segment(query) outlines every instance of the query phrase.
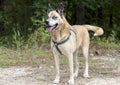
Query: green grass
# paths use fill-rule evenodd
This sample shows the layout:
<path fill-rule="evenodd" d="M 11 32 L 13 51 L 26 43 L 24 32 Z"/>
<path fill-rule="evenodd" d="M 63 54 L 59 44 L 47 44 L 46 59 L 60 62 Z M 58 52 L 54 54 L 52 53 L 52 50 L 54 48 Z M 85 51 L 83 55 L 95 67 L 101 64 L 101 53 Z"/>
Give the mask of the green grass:
<path fill-rule="evenodd" d="M 11 49 L 3 47 L 0 47 L 0 67 L 18 66 L 19 65 L 40 65 L 41 63 L 43 64 L 50 65 L 54 65 L 54 57 L 52 56 L 52 52 L 50 50 L 50 45 L 48 44 L 46 45 L 45 45 L 38 49 L 39 48 L 34 49 L 34 48 L 21 49 L 23 48 L 19 49 Z M 111 54 L 109 55 L 114 55 L 118 54 L 118 50 L 120 50 L 120 43 L 118 42 L 109 42 L 108 44 L 108 41 L 99 39 L 97 40 L 96 41 L 97 37 L 96 39 L 92 40 L 94 39 L 91 39 L 89 54 L 95 54 L 96 50 L 99 54 L 100 55 L 106 55 Z M 63 63 L 64 63 L 68 62 L 67 58 L 64 58 L 62 59 Z M 80 57 L 80 61 L 84 61 L 84 58 L 82 57 Z M 81 62 L 80 62 L 81 65 L 85 63 Z M 78 56 L 82 56 L 84 55 L 80 55 Z M 98 62 L 97 60 L 94 62 Z"/>
<path fill-rule="evenodd" d="M 104 55 L 108 54 L 115 55 L 113 54 L 118 54 L 118 52 L 120 49 L 120 40 L 115 40 L 113 41 L 105 39 L 101 39 L 98 37 L 97 37 L 93 39 L 92 37 L 90 44 L 90 49 L 93 49 L 89 51 L 91 52 L 96 51 L 100 53 L 98 54 L 103 54 Z"/>
<path fill-rule="evenodd" d="M 45 63 L 48 61 L 42 59 L 48 59 L 52 56 L 51 52 L 45 52 L 44 50 L 38 49 L 32 49 L 18 50 L 13 50 L 5 48 L 0 48 L 0 67 L 5 67 L 14 66 L 18 65 L 16 66 L 21 65 L 37 65 L 38 64 L 39 65 L 41 63 Z"/>

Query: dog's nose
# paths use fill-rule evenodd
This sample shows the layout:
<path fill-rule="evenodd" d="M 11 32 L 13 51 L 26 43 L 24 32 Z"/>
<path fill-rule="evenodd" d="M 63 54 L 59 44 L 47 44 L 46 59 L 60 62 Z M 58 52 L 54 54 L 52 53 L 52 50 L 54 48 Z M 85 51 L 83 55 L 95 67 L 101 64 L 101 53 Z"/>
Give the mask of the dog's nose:
<path fill-rule="evenodd" d="M 48 25 L 49 22 L 48 21 L 44 22 Z"/>

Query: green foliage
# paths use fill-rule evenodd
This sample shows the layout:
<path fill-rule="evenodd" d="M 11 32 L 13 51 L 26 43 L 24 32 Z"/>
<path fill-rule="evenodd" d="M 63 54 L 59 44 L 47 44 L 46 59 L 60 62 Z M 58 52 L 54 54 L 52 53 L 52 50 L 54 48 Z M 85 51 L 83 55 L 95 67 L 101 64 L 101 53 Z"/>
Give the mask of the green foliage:
<path fill-rule="evenodd" d="M 21 47 L 23 44 L 23 37 L 21 35 L 20 31 L 15 29 L 16 28 L 13 28 L 13 32 L 14 32 L 12 36 L 13 40 L 12 43 L 13 47 L 16 47 L 17 49 Z"/>
<path fill-rule="evenodd" d="M 49 35 L 45 30 L 43 23 L 45 22 L 44 19 L 45 21 L 44 16 L 42 20 L 43 21 L 33 18 L 31 18 L 31 19 L 33 23 L 33 25 L 37 27 L 38 25 L 38 23 L 42 25 L 38 27 L 37 30 L 33 31 L 35 32 L 33 33 L 29 36 L 28 43 L 26 43 L 30 46 L 34 45 L 37 46 L 41 45 L 41 43 L 47 43 L 49 40 L 50 42 Z"/>
<path fill-rule="evenodd" d="M 45 28 L 44 25 L 45 17 L 44 13 L 46 13 L 46 6 L 43 4 L 46 2 L 37 0 L 36 1 L 32 0 L 27 1 L 23 0 L 19 1 L 20 0 L 11 0 L 13 1 L 6 0 L 3 5 L 2 8 L 3 10 L 0 11 L 0 20 L 1 30 L 0 37 L 1 35 L 0 42 L 1 40 L 0 44 L 5 46 L 10 47 L 20 48 L 21 46 L 28 45 L 34 46 L 35 44 L 40 45 L 42 44 L 40 43 L 47 42 L 49 40 L 48 35 L 45 31 L 44 28 Z"/>
<path fill-rule="evenodd" d="M 117 39 L 117 35 L 116 31 L 112 31 L 110 35 L 111 36 L 105 37 L 97 37 L 91 36 L 91 42 L 97 43 L 98 45 L 103 46 L 109 48 L 118 47 L 119 49 L 120 43 L 119 44 L 120 40 Z"/>
<path fill-rule="evenodd" d="M 0 12 L 0 16 L 2 19 L 0 20 L 1 24 L 0 22 L 1 26 L 0 33 L 1 38 L 0 40 L 2 45 L 4 45 L 8 47 L 13 47 L 17 48 L 21 47 L 24 43 L 23 43 L 29 34 L 28 29 L 29 26 L 30 28 L 31 24 L 30 17 L 32 13 L 30 12 L 31 10 L 30 5 L 32 4 L 32 0 L 30 2 L 30 0 L 27 2 L 23 0 L 19 1 L 20 0 L 15 0 L 9 1 L 11 0 L 7 0 L 3 2 L 2 9 Z"/>
<path fill-rule="evenodd" d="M 41 2 L 38 0 L 39 1 L 35 1 L 33 4 L 34 14 L 31 18 L 32 24 L 32 28 L 29 28 L 30 31 L 31 29 L 35 31 L 33 32 L 29 35 L 29 37 L 27 43 L 29 46 L 39 46 L 43 43 L 48 43 L 46 42 L 50 41 L 49 35 L 45 30 L 45 24 L 46 10 L 45 11 L 46 7 L 44 4 L 45 4 L 45 1 L 41 1 Z"/>
<path fill-rule="evenodd" d="M 45 30 L 44 22 L 45 22 L 47 14 L 46 12 L 47 8 L 47 4 L 50 2 L 52 4 L 53 8 L 57 8 L 58 5 L 60 1 L 46 0 L 2 0 L 0 4 L 0 45 L 10 47 L 17 48 L 17 49 L 23 46 L 27 46 L 25 45 L 32 46 L 39 46 L 44 43 L 46 43 L 50 41 L 49 35 Z M 111 42 L 115 41 L 116 43 L 120 38 L 120 25 L 119 21 L 120 17 L 120 13 L 119 8 L 120 10 L 120 4 L 119 6 L 120 1 L 118 0 L 101 0 L 103 1 L 95 0 L 64 0 L 66 1 L 62 1 L 64 5 L 65 9 L 65 14 L 67 18 L 70 23 L 75 24 L 77 19 L 77 16 L 81 16 L 81 14 L 77 15 L 75 14 L 80 11 L 81 11 L 80 7 L 84 7 L 81 13 L 84 12 L 84 23 L 87 24 L 96 25 L 104 28 L 105 33 L 101 39 L 106 39 L 106 43 L 108 40 L 108 43 Z M 81 2 L 83 2 L 82 4 L 85 6 L 80 6 Z M 79 6 L 78 8 L 76 7 Z M 98 39 L 100 38 L 95 38 Z"/>
<path fill-rule="evenodd" d="M 116 33 L 117 32 L 113 31 L 112 32 L 108 38 L 107 41 L 108 43 L 116 41 Z"/>

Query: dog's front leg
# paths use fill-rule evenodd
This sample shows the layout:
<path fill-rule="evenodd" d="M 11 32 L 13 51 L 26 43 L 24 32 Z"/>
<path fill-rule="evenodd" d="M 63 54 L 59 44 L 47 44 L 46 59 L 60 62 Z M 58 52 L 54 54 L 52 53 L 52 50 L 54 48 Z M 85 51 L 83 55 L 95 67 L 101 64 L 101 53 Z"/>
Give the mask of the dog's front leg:
<path fill-rule="evenodd" d="M 70 78 L 68 82 L 70 84 L 74 84 L 74 75 L 73 70 L 74 72 L 73 65 L 73 54 L 72 54 L 68 56 L 69 61 L 70 73 Z"/>
<path fill-rule="evenodd" d="M 52 82 L 56 83 L 59 83 L 60 77 L 59 64 L 59 55 L 54 53 L 53 52 L 55 61 L 56 71 L 56 76 L 54 81 Z"/>
<path fill-rule="evenodd" d="M 78 55 L 78 51 L 77 49 L 74 55 L 75 64 L 75 68 L 74 77 L 77 77 L 78 75 L 79 68 Z"/>

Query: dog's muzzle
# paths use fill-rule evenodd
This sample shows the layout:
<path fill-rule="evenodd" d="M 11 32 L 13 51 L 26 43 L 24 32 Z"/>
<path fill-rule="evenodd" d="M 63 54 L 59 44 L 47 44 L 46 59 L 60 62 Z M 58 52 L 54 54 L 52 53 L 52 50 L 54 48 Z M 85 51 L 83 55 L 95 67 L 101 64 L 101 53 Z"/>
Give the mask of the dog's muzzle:
<path fill-rule="evenodd" d="M 52 32 L 52 30 L 54 30 L 57 26 L 59 24 L 56 23 L 55 25 L 51 26 L 49 25 L 49 21 L 46 21 L 46 24 L 48 32 Z"/>

